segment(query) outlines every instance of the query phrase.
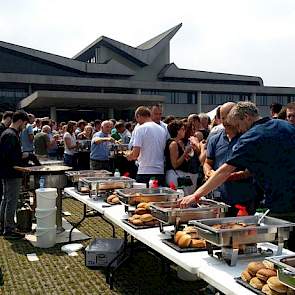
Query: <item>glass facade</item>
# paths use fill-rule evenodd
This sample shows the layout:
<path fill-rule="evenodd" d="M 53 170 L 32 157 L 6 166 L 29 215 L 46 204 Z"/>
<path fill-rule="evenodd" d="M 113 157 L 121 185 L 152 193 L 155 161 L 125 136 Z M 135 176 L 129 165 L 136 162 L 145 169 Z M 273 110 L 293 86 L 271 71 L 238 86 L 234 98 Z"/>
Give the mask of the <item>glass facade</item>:
<path fill-rule="evenodd" d="M 202 93 L 201 98 L 202 96 L 202 104 L 207 105 L 218 105 L 223 104 L 230 101 L 236 102 L 239 101 L 244 101 L 249 100 L 249 96 L 247 95 L 234 94 L 218 93 Z"/>
<path fill-rule="evenodd" d="M 196 100 L 196 93 L 192 92 L 188 92 L 170 91 L 150 90 L 142 90 L 141 93 L 145 95 L 160 95 L 165 97 L 165 103 L 168 104 L 194 104 Z"/>
<path fill-rule="evenodd" d="M 282 96 L 264 95 L 256 95 L 256 105 L 259 106 L 268 106 L 275 102 L 279 103 L 283 105 L 285 105 L 287 104 L 289 100 L 287 99 L 290 97 L 286 96 Z"/>
<path fill-rule="evenodd" d="M 0 88 L 0 111 L 11 110 L 15 110 L 19 101 L 24 98 L 28 96 L 28 91 L 27 91 L 24 89 L 10 89 Z"/>

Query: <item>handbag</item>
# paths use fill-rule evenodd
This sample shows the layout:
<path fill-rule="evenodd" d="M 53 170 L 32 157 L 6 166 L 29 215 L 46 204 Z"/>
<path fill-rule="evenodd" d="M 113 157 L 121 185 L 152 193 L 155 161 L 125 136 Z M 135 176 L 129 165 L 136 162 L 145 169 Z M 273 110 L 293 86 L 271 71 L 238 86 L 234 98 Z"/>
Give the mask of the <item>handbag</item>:
<path fill-rule="evenodd" d="M 177 170 L 173 169 L 175 173 L 178 177 L 177 178 L 177 186 L 180 187 L 185 187 L 192 186 L 193 184 L 192 180 L 191 180 L 190 176 L 186 175 L 188 176 L 179 176 L 179 174 L 175 171 Z"/>

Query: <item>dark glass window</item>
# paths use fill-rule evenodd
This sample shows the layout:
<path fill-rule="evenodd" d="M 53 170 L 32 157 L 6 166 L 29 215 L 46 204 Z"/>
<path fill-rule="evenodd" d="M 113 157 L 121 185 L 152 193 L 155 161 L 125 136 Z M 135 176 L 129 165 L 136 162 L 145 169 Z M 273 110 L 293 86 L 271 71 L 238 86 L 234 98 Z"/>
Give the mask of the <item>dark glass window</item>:
<path fill-rule="evenodd" d="M 288 102 L 288 96 L 284 96 L 266 95 L 256 95 L 256 105 L 259 106 L 268 106 L 275 102 L 279 103 L 283 105 L 286 105 Z"/>

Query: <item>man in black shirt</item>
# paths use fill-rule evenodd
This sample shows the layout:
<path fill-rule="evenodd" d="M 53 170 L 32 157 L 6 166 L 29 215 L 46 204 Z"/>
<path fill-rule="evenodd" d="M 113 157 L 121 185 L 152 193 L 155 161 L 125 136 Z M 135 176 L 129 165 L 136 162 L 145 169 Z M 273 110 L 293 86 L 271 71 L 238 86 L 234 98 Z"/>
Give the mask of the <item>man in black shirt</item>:
<path fill-rule="evenodd" d="M 1 164 L 0 171 L 0 176 L 3 181 L 4 192 L 0 210 L 0 230 L 2 230 L 4 237 L 8 239 L 14 239 L 21 238 L 24 236 L 15 231 L 15 226 L 14 219 L 20 188 L 22 175 L 13 168 L 15 166 L 22 166 L 22 157 L 21 144 L 19 134 L 24 128 L 28 122 L 28 115 L 22 111 L 18 111 L 13 114 L 12 123 L 2 134 L 0 138 L 0 160 Z"/>
<path fill-rule="evenodd" d="M 7 129 L 10 125 L 12 121 L 13 112 L 11 111 L 7 111 L 3 113 L 2 120 L 0 124 L 0 138 L 5 129 Z M 1 204 L 3 193 L 3 189 L 2 180 L 0 177 L 0 204 Z"/>

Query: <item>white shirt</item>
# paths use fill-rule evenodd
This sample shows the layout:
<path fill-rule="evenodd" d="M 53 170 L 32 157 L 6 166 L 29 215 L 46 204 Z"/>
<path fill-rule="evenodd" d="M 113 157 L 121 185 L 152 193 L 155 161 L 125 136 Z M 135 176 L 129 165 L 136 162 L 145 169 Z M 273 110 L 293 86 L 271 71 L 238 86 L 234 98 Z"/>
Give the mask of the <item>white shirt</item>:
<path fill-rule="evenodd" d="M 76 137 L 74 133 L 72 135 L 68 132 L 66 132 L 63 137 L 64 143 L 64 153 L 70 155 L 74 155 L 77 151 L 74 149 L 68 149 L 68 148 L 65 142 L 65 139 L 68 138 L 71 140 L 71 146 L 72 146 L 76 144 Z"/>
<path fill-rule="evenodd" d="M 137 127 L 134 131 L 134 136 L 133 147 L 140 147 L 140 153 L 138 159 L 138 163 L 139 165 L 138 170 L 138 174 L 164 174 L 164 151 L 166 143 L 166 134 L 164 128 L 157 124 L 153 122 L 147 122 Z"/>

